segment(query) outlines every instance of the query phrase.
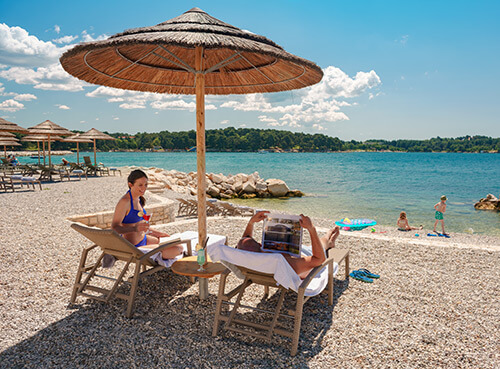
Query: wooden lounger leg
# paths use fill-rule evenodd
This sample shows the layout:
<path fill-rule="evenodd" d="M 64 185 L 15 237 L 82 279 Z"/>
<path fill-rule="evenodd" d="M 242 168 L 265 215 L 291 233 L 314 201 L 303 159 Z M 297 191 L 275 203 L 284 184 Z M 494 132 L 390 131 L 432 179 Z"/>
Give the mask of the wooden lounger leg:
<path fill-rule="evenodd" d="M 225 329 L 226 328 L 230 327 L 241 302 L 241 299 L 246 288 L 252 283 L 249 279 L 247 276 L 242 284 L 242 288 L 238 294 L 236 301 L 231 312 L 228 320 L 225 325 Z"/>
<path fill-rule="evenodd" d="M 85 248 L 82 253 L 74 285 L 70 301 L 71 303 L 75 303 L 77 295 L 77 293 L 79 289 L 78 285 L 80 284 L 81 278 L 84 271 L 84 269 L 86 262 L 87 256 L 89 251 L 95 247 L 97 246 L 95 245 L 89 248 Z"/>
<path fill-rule="evenodd" d="M 217 301 L 215 313 L 215 317 L 214 322 L 212 334 L 213 337 L 217 336 L 220 322 L 220 318 L 222 310 L 223 299 L 224 295 L 226 280 L 229 273 L 225 272 L 223 272 L 220 277 L 219 288 L 218 296 Z"/>
<path fill-rule="evenodd" d="M 141 264 L 139 260 L 136 261 L 136 262 L 133 280 L 132 281 L 130 293 L 128 300 L 128 305 L 126 315 L 127 319 L 131 317 L 133 313 L 133 309 L 139 280 L 140 276 L 140 270 Z M 127 264 L 127 267 L 130 262 L 130 260 Z M 124 269 L 125 272 L 127 268 Z"/>
<path fill-rule="evenodd" d="M 267 340 L 270 342 L 279 316 L 284 299 L 286 292 L 287 291 L 281 288 L 280 289 L 280 295 L 275 311 L 272 322 L 269 328 L 269 330 L 267 334 Z"/>
<path fill-rule="evenodd" d="M 297 352 L 299 338 L 300 334 L 302 314 L 303 308 L 304 299 L 303 290 L 302 292 L 298 294 L 294 320 L 294 324 L 292 341 L 291 350 L 291 356 L 295 356 Z"/>

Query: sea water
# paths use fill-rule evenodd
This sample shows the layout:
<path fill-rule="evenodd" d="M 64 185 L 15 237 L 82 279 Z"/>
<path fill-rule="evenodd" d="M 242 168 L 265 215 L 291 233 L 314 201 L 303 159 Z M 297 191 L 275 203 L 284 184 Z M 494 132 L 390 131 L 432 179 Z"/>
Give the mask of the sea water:
<path fill-rule="evenodd" d="M 288 212 L 338 220 L 345 218 L 371 218 L 383 225 L 395 225 L 401 211 L 406 211 L 411 226 L 423 225 L 427 230 L 434 225 L 434 207 L 442 194 L 448 197 L 445 221 L 446 231 L 454 232 L 487 234 L 500 236 L 500 213 L 492 211 L 476 211 L 472 205 L 490 193 L 500 197 L 500 154 L 426 153 L 368 153 L 364 152 L 346 153 L 219 153 L 208 152 L 206 156 L 206 172 L 230 174 L 258 172 L 263 179 L 275 178 L 283 179 L 291 189 L 298 189 L 306 193 L 304 198 L 235 200 L 239 203 L 260 208 L 276 209 Z M 178 152 L 147 153 L 143 152 L 102 153 L 98 152 L 97 161 L 109 166 L 126 166 L 131 165 L 179 170 L 185 172 L 196 171 L 196 153 Z M 68 161 L 76 161 L 76 154 L 64 156 Z M 80 158 L 87 154 L 93 158 L 93 153 L 80 153 Z"/>

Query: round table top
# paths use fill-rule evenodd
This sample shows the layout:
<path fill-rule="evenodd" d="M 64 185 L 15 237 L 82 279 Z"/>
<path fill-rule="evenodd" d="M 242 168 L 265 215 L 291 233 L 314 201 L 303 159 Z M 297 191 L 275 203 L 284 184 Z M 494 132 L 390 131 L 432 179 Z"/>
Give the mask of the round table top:
<path fill-rule="evenodd" d="M 186 276 L 206 278 L 210 278 L 216 275 L 222 273 L 226 269 L 225 266 L 220 263 L 216 262 L 211 262 L 207 254 L 208 261 L 204 267 L 206 271 L 198 271 L 199 267 L 196 256 L 191 256 L 180 259 L 173 263 L 171 268 L 174 273 Z"/>

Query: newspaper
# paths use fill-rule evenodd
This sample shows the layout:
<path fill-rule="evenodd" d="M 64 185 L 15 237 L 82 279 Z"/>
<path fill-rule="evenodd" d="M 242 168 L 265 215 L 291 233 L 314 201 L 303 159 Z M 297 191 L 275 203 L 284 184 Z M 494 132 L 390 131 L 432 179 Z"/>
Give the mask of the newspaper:
<path fill-rule="evenodd" d="M 300 216 L 296 215 L 278 214 L 270 213 L 264 221 L 263 227 L 262 244 L 261 249 L 265 251 L 286 253 L 296 257 L 301 257 L 302 238 L 303 230 L 300 224 Z"/>

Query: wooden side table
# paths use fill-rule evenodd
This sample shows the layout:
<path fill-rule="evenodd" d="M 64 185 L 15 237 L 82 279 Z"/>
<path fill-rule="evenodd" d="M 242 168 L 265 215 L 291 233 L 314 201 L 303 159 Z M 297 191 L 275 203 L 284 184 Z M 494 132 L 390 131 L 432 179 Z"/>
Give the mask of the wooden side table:
<path fill-rule="evenodd" d="M 173 263 L 171 267 L 172 271 L 177 274 L 192 277 L 199 277 L 199 294 L 200 300 L 205 300 L 208 296 L 208 278 L 210 278 L 221 273 L 226 269 L 225 266 L 220 263 L 211 261 L 207 254 L 207 262 L 205 266 L 204 265 L 205 271 L 198 271 L 199 267 L 196 256 L 191 256 L 180 259 Z"/>

